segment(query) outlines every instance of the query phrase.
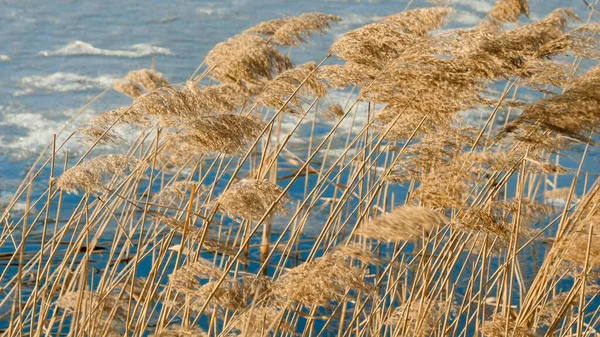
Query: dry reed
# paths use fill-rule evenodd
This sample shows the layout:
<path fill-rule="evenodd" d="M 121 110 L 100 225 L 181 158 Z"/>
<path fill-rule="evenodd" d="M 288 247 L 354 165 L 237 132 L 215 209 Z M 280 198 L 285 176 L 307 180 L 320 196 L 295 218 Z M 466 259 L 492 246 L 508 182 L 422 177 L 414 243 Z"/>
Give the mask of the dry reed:
<path fill-rule="evenodd" d="M 131 105 L 101 113 L 76 131 L 92 146 L 72 165 L 71 152 L 61 170 L 58 161 L 67 142 L 50 146 L 9 201 L 2 199 L 0 246 L 0 326 L 6 336 L 301 336 L 513 336 L 589 336 L 596 333 L 600 317 L 597 305 L 600 254 L 595 240 L 599 239 L 600 189 L 595 162 L 600 103 L 598 54 L 599 25 L 592 22 L 595 9 L 583 24 L 572 9 L 557 9 L 537 21 L 526 0 L 498 0 L 480 24 L 468 29 L 445 29 L 451 6 L 413 9 L 394 14 L 341 35 L 324 54 L 323 61 L 294 66 L 295 48 L 322 33 L 341 18 L 319 12 L 265 21 L 215 46 L 185 84 L 169 84 L 157 70 L 139 69 L 113 84 L 114 89 L 134 99 Z M 96 154 L 99 144 L 116 143 L 121 154 Z M 63 192 L 85 194 L 66 197 Z"/>

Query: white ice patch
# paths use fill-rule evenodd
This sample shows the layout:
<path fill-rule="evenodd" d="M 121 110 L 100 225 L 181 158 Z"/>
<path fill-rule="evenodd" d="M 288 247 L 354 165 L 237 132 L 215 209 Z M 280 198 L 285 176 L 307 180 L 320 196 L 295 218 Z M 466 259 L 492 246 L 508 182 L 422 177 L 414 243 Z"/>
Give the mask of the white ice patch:
<path fill-rule="evenodd" d="M 382 19 L 381 16 L 365 14 L 347 13 L 347 14 L 341 14 L 342 20 L 339 24 L 333 25 L 334 30 L 337 25 L 345 29 L 359 27 Z"/>
<path fill-rule="evenodd" d="M 10 62 L 11 60 L 11 58 L 7 55 L 0 54 L 0 63 L 5 62 Z"/>
<path fill-rule="evenodd" d="M 36 156 L 51 143 L 54 135 L 58 133 L 57 138 L 57 146 L 62 144 L 74 132 L 83 124 L 98 116 L 98 111 L 88 108 L 69 124 L 66 124 L 66 119 L 70 118 L 79 113 L 79 109 L 75 108 L 59 111 L 32 111 L 22 105 L 10 106 L 0 106 L 0 154 L 5 155 L 13 159 L 20 160 L 29 159 Z M 89 144 L 82 142 L 82 137 L 76 132 L 62 148 L 58 155 L 64 154 L 65 150 L 72 154 L 77 155 L 87 150 Z M 113 131 L 129 143 L 133 142 L 139 134 L 139 130 L 127 125 L 113 127 Z M 119 151 L 123 149 L 118 145 L 98 145 L 97 149 L 100 153 Z M 0 175 L 0 190 L 2 190 L 2 179 Z"/>
<path fill-rule="evenodd" d="M 110 87 L 119 77 L 111 75 L 103 75 L 96 77 L 90 77 L 73 73 L 68 73 L 58 72 L 48 75 L 39 75 L 27 76 L 21 79 L 18 84 L 19 90 L 14 93 L 14 96 L 19 96 L 32 94 L 36 92 L 58 92 L 62 93 L 69 92 L 85 91 L 93 89 L 104 89 Z"/>
<path fill-rule="evenodd" d="M 478 24 L 482 19 L 483 18 L 479 16 L 472 12 L 464 11 L 454 11 L 450 16 L 451 21 L 462 25 L 471 26 Z"/>
<path fill-rule="evenodd" d="M 0 152 L 12 158 L 19 159 L 23 159 L 28 158 L 37 153 L 48 145 L 52 139 L 53 135 L 59 131 L 65 123 L 64 120 L 58 121 L 45 118 L 43 113 L 37 113 L 26 111 L 19 111 L 9 108 L 7 109 L 0 109 L 0 129 L 11 130 L 15 130 L 16 135 L 6 134 L 4 133 L 0 134 L 0 142 L 2 145 Z"/>
<path fill-rule="evenodd" d="M 220 16 L 226 13 L 226 10 L 223 8 L 212 8 L 204 7 L 200 7 L 196 9 L 196 13 L 199 15 L 213 16 L 215 15 Z"/>
<path fill-rule="evenodd" d="M 2 214 L 10 204 L 12 200 L 12 194 L 5 192 L 0 192 L 0 217 Z M 21 214 L 25 213 L 26 209 L 26 204 L 23 202 L 17 202 L 11 207 L 11 211 L 14 213 Z"/>
<path fill-rule="evenodd" d="M 98 48 L 89 43 L 81 41 L 73 41 L 66 45 L 55 50 L 49 51 L 40 51 L 37 55 L 44 56 L 63 56 L 86 55 L 109 56 L 120 57 L 137 58 L 152 55 L 174 55 L 169 49 L 149 44 L 136 44 L 129 47 L 128 50 L 114 50 Z"/>
<path fill-rule="evenodd" d="M 477 12 L 481 13 L 486 14 L 491 10 L 495 1 L 477 0 L 455 0 L 456 5 L 461 5 L 466 6 Z"/>
<path fill-rule="evenodd" d="M 217 3 L 209 3 L 207 7 L 202 7 L 196 8 L 196 15 L 202 19 L 202 20 L 211 21 L 221 20 L 225 19 L 229 20 L 246 21 L 250 20 L 249 16 L 243 15 L 243 11 L 238 10 L 238 6 L 235 2 L 227 6 L 222 3 L 215 2 Z"/>

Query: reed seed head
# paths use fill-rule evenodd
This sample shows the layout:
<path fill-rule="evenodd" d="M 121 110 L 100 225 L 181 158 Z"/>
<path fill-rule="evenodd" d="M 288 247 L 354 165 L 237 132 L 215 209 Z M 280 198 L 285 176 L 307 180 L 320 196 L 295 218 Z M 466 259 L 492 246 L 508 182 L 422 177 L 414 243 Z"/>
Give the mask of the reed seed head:
<path fill-rule="evenodd" d="M 480 330 L 485 337 L 499 337 L 506 336 L 506 327 L 508 323 L 508 332 L 511 336 L 520 337 L 533 337 L 537 336 L 535 333 L 526 327 L 522 326 L 517 326 L 515 320 L 510 317 L 507 323 L 507 320 L 504 313 L 499 313 L 490 318 L 492 319 L 487 321 L 483 323 Z"/>
<path fill-rule="evenodd" d="M 339 301 L 343 299 L 348 291 L 365 292 L 370 292 L 372 287 L 363 280 L 363 273 L 360 268 L 349 266 L 344 256 L 340 253 L 329 253 L 313 261 L 304 263 L 290 270 L 284 274 L 274 282 L 271 296 L 287 301 L 297 302 L 306 306 L 311 307 L 315 305 L 327 306 L 332 301 Z"/>
<path fill-rule="evenodd" d="M 257 98 L 256 102 L 262 105 L 276 109 L 281 109 L 288 100 L 289 101 L 283 110 L 294 115 L 303 115 L 302 103 L 316 99 L 321 99 L 327 94 L 327 90 L 323 83 L 320 82 L 314 73 L 316 70 L 316 65 L 313 61 L 285 71 L 280 74 L 266 85 L 263 91 Z"/>
<path fill-rule="evenodd" d="M 278 73 L 291 68 L 293 64 L 288 57 L 273 47 L 273 45 L 263 38 L 254 34 L 240 34 L 216 45 L 206 56 L 205 62 L 211 70 L 210 75 L 215 79 L 223 83 L 255 85 L 264 80 L 270 80 Z"/>
<path fill-rule="evenodd" d="M 260 220 L 269 210 L 269 209 L 283 193 L 283 189 L 273 183 L 266 180 L 250 179 L 243 179 L 233 185 L 216 199 L 215 203 L 230 216 L 247 220 Z M 285 202 L 289 199 L 284 195 L 277 203 L 272 211 L 275 214 L 284 214 L 286 210 Z"/>
<path fill-rule="evenodd" d="M 149 92 L 169 84 L 162 74 L 150 69 L 139 69 L 128 73 L 127 76 L 122 79 L 116 81 L 113 85 L 113 89 L 125 95 L 135 99 L 143 94 L 142 89 L 147 92 Z"/>
<path fill-rule="evenodd" d="M 178 325 L 171 325 L 166 328 L 149 335 L 149 337 L 207 337 L 208 335 L 205 331 L 197 327 L 186 327 Z"/>
<path fill-rule="evenodd" d="M 58 187 L 67 192 L 76 194 L 80 191 L 87 193 L 101 193 L 105 191 L 105 179 L 108 178 L 122 177 L 126 175 L 127 171 L 134 171 L 143 167 L 142 163 L 133 157 L 122 155 L 103 155 L 91 159 L 67 170 L 55 181 Z"/>
<path fill-rule="evenodd" d="M 427 236 L 438 227 L 448 223 L 450 221 L 443 215 L 424 207 L 407 205 L 403 205 L 395 208 L 392 212 L 386 213 L 374 219 L 359 227 L 357 234 L 382 241 L 407 241 L 413 239 Z"/>
<path fill-rule="evenodd" d="M 252 144 L 261 134 L 266 124 L 256 117 L 230 114 L 221 114 L 219 115 L 207 115 L 187 123 L 185 128 L 181 135 L 173 139 L 177 143 L 186 143 L 193 149 L 195 153 L 212 152 L 227 154 L 238 154 Z"/>
<path fill-rule="evenodd" d="M 267 36 L 276 44 L 284 46 L 295 46 L 301 43 L 306 43 L 307 39 L 311 37 L 313 33 L 323 34 L 329 28 L 331 23 L 340 22 L 341 18 L 332 15 L 328 15 L 320 13 L 305 13 L 300 16 L 273 20 L 263 22 L 245 31 L 245 33 L 253 33 Z"/>

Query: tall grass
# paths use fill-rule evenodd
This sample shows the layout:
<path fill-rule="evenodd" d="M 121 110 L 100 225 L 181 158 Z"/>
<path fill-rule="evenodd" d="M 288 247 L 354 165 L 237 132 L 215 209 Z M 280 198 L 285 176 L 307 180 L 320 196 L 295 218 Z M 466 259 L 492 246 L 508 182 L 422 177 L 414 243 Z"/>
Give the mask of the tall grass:
<path fill-rule="evenodd" d="M 341 19 L 316 12 L 264 22 L 215 46 L 185 84 L 170 84 L 155 68 L 132 71 L 113 88 L 133 99 L 131 105 L 106 112 L 89 121 L 63 143 L 52 142 L 36 162 L 2 215 L 0 324 L 5 336 L 340 336 L 593 336 L 599 326 L 600 196 L 599 170 L 587 173 L 584 167 L 600 126 L 600 67 L 581 68 L 598 57 L 598 24 L 592 23 L 593 3 L 585 23 L 568 9 L 557 9 L 541 20 L 525 23 L 529 10 L 526 0 L 499 0 L 480 24 L 472 29 L 441 30 L 452 8 L 438 7 L 406 10 L 342 35 L 322 59 L 296 66 L 289 57 L 293 50 Z M 65 152 L 66 144 L 79 141 L 81 148 L 75 157 Z"/>

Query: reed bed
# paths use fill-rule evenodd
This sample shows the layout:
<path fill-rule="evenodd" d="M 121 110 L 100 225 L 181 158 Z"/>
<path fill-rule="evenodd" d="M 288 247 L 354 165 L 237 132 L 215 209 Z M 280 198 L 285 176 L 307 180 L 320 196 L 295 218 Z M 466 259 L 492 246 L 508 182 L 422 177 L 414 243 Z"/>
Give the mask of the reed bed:
<path fill-rule="evenodd" d="M 337 17 L 317 12 L 263 22 L 215 46 L 185 83 L 171 83 L 156 68 L 133 70 L 112 88 L 132 99 L 130 105 L 106 112 L 87 122 L 63 143 L 51 142 L 1 213 L 0 327 L 4 336 L 471 336 L 596 336 L 599 327 L 600 229 L 600 169 L 586 171 L 600 125 L 600 69 L 596 64 L 600 26 L 591 20 L 597 12 L 591 3 L 589 18 L 579 18 L 569 9 L 557 9 L 538 21 L 530 20 L 527 0 L 499 0 L 481 23 L 471 29 L 442 29 L 453 10 L 448 6 L 408 9 L 341 35 L 322 59 L 296 66 L 290 57 L 294 50 L 341 20 Z M 79 141 L 81 152 L 66 153 L 66 145 Z"/>

